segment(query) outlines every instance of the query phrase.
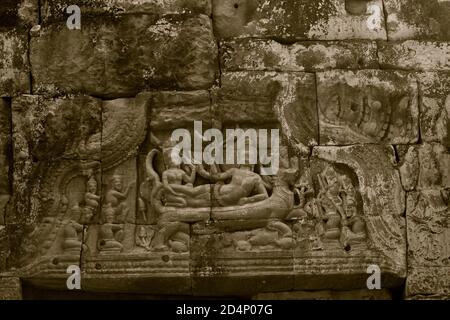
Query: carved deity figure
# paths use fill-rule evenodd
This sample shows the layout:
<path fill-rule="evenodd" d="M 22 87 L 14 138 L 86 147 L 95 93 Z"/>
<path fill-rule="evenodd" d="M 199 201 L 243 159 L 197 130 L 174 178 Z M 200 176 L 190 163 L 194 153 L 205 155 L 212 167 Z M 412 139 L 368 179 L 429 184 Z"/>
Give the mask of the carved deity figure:
<path fill-rule="evenodd" d="M 344 175 L 341 177 L 342 187 L 342 192 L 341 194 L 344 202 L 345 218 L 342 223 L 341 243 L 344 247 L 349 244 L 358 243 L 366 238 L 365 223 L 362 216 L 358 212 L 356 198 L 356 191 L 349 177 Z"/>
<path fill-rule="evenodd" d="M 81 215 L 81 208 L 77 205 L 71 208 L 71 219 L 65 224 L 63 232 L 63 240 L 62 247 L 64 252 L 68 253 L 72 252 L 79 253 L 81 249 L 82 245 L 82 240 L 83 226 L 78 222 Z"/>
<path fill-rule="evenodd" d="M 209 205 L 210 195 L 210 189 L 209 185 L 202 185 L 195 187 L 194 186 L 197 170 L 195 166 L 190 166 L 191 170 L 191 174 L 189 175 L 174 162 L 171 158 L 170 153 L 172 149 L 170 148 L 165 150 L 164 154 L 167 165 L 168 163 L 168 168 L 162 174 L 162 179 L 163 187 L 165 191 L 164 195 L 167 206 L 180 207 L 188 207 L 188 197 L 189 199 L 189 206 L 193 206 L 197 207 Z"/>
<path fill-rule="evenodd" d="M 113 216 L 116 222 L 124 222 L 130 210 L 126 202 L 126 200 L 135 182 L 130 183 L 128 187 L 124 188 L 123 181 L 123 176 L 115 174 L 111 177 L 109 190 L 106 193 L 104 206 L 110 206 L 114 211 Z"/>
<path fill-rule="evenodd" d="M 99 206 L 100 198 L 101 197 L 97 195 L 97 182 L 94 177 L 95 176 L 91 176 L 88 181 L 86 186 L 87 188 L 86 192 L 84 196 L 84 203 L 82 221 L 85 222 L 89 222 L 95 214 Z"/>
<path fill-rule="evenodd" d="M 148 251 L 152 250 L 150 245 L 155 234 L 155 230 L 152 229 L 148 226 L 137 226 L 136 228 L 135 241 L 136 245 L 140 247 L 144 248 Z"/>
<path fill-rule="evenodd" d="M 343 207 L 342 208 L 343 202 L 339 194 L 341 188 L 337 174 L 331 166 L 328 166 L 322 174 L 318 175 L 319 182 L 322 187 L 317 200 L 320 208 L 324 213 L 323 217 L 326 222 L 325 227 L 325 238 L 330 239 L 339 239 L 340 233 L 340 228 L 341 219 L 345 217 Z"/>
<path fill-rule="evenodd" d="M 114 219 L 116 210 L 109 204 L 103 208 L 103 214 L 105 221 L 100 227 L 99 231 L 98 246 L 98 250 L 101 252 L 120 252 L 124 246 L 121 243 L 122 240 L 123 242 L 124 234 L 122 225 L 114 224 Z"/>
<path fill-rule="evenodd" d="M 214 187 L 214 197 L 221 206 L 243 205 L 264 200 L 268 198 L 268 194 L 261 177 L 253 171 L 255 167 L 252 165 L 244 164 L 233 167 L 222 173 L 216 173 L 211 175 L 211 181 L 218 182 Z M 220 182 L 231 179 L 229 183 L 225 184 Z"/>

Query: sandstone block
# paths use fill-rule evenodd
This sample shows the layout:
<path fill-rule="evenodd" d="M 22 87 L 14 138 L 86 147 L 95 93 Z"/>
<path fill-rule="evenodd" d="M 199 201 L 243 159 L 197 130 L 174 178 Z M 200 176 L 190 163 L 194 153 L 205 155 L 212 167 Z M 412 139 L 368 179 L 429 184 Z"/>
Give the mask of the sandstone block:
<path fill-rule="evenodd" d="M 207 16 L 183 17 L 178 16 L 159 18 L 149 15 L 127 15 L 115 20 L 98 19 L 85 21 L 81 30 L 70 30 L 63 24 L 53 24 L 42 28 L 39 34 L 31 39 L 31 66 L 34 80 L 33 84 L 34 92 L 56 94 L 61 92 L 68 93 L 84 93 L 104 97 L 133 96 L 146 88 L 171 89 L 206 89 L 212 86 L 217 69 L 216 56 L 217 49 L 212 32 L 211 22 Z"/>
<path fill-rule="evenodd" d="M 437 70 L 450 70 L 450 45 L 446 42 L 432 42 L 408 40 L 403 42 L 380 42 L 378 54 L 380 61 L 381 68 L 401 69 L 408 70 Z"/>
<path fill-rule="evenodd" d="M 213 18 L 215 31 L 220 38 L 243 37 L 257 37 L 296 40 L 305 39 L 328 40 L 357 39 L 386 39 L 386 32 L 384 28 L 384 22 L 382 2 L 378 0 L 368 1 L 361 1 L 353 8 L 346 6 L 347 0 L 316 1 L 300 0 L 282 2 L 278 1 L 246 0 L 235 1 L 229 0 L 213 0 Z"/>
<path fill-rule="evenodd" d="M 377 48 L 375 42 L 299 42 L 289 45 L 282 44 L 273 40 L 236 39 L 238 40 L 224 41 L 220 45 L 221 53 L 221 65 L 223 69 L 230 71 L 241 71 L 245 70 L 254 71 L 304 71 L 308 72 L 331 69 L 358 69 L 375 68 L 378 66 L 377 57 Z"/>
<path fill-rule="evenodd" d="M 387 30 L 389 39 L 396 40 L 410 39 L 445 40 L 450 40 L 450 24 L 448 17 L 450 14 L 450 3 L 446 1 L 436 0 L 385 0 L 384 3 L 387 16 Z"/>

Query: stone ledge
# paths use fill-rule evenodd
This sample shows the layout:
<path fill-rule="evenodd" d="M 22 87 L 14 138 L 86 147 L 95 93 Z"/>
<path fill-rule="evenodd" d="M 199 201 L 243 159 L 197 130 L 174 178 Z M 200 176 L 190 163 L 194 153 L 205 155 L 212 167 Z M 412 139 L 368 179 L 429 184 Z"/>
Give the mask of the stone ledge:
<path fill-rule="evenodd" d="M 378 68 L 377 47 L 375 42 L 363 41 L 356 41 L 346 42 L 342 41 L 304 42 L 298 42 L 288 45 L 272 40 L 238 39 L 237 40 L 223 41 L 220 44 L 221 58 L 221 65 L 223 70 L 230 71 L 302 71 L 310 72 L 331 69 L 374 69 Z"/>
<path fill-rule="evenodd" d="M 378 53 L 380 65 L 381 68 L 399 69 L 406 70 L 431 71 L 446 71 L 450 70 L 450 44 L 447 42 L 432 42 L 407 40 L 403 42 L 378 42 Z"/>

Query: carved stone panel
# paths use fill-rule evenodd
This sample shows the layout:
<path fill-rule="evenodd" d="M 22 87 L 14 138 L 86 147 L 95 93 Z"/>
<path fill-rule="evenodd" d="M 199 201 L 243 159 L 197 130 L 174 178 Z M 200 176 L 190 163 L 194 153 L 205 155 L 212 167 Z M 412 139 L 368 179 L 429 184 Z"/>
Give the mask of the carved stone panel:
<path fill-rule="evenodd" d="M 14 159 L 13 189 L 14 193 L 13 200 L 14 210 L 11 211 L 9 219 L 10 223 L 37 223 L 42 216 L 40 212 L 47 205 L 59 205 L 53 202 L 55 197 L 59 196 L 59 191 L 53 195 L 54 181 L 64 176 L 66 160 L 76 160 L 86 164 L 86 170 L 91 170 L 91 162 L 100 160 L 101 128 L 101 101 L 92 97 L 82 96 L 70 98 L 57 98 L 53 99 L 30 95 L 23 95 L 12 100 L 12 120 L 14 147 L 13 153 Z M 28 199 L 34 199 L 31 203 Z"/>
<path fill-rule="evenodd" d="M 320 143 L 330 145 L 342 145 L 360 143 L 403 144 L 418 142 L 419 130 L 418 89 L 416 80 L 407 74 L 396 72 L 390 72 L 375 70 L 365 71 L 331 71 L 317 74 L 318 82 L 318 109 L 320 126 Z"/>
<path fill-rule="evenodd" d="M 21 282 L 19 278 L 15 277 L 3 277 L 5 278 L 0 277 L 0 300 L 21 300 L 22 298 L 22 293 Z"/>
<path fill-rule="evenodd" d="M 422 139 L 427 142 L 439 142 L 445 147 L 450 148 L 450 73 L 444 72 L 439 73 L 427 72 L 418 75 L 421 93 L 421 117 L 420 121 L 421 135 Z"/>
<path fill-rule="evenodd" d="M 400 178 L 391 161 L 394 151 L 382 147 L 357 145 L 350 147 L 314 147 L 310 165 L 301 177 L 302 185 L 303 203 L 296 214 L 294 227 L 297 244 L 294 253 L 295 287 L 304 290 L 315 288 L 325 288 L 330 285 L 334 288 L 350 289 L 354 286 L 365 287 L 367 267 L 372 264 L 378 265 L 384 275 L 384 286 L 394 286 L 401 282 L 406 272 L 405 235 L 405 221 L 402 215 L 404 211 L 404 193 L 401 186 Z M 324 270 L 335 275 L 325 282 L 322 276 Z M 352 281 L 341 281 L 345 274 L 351 274 Z"/>

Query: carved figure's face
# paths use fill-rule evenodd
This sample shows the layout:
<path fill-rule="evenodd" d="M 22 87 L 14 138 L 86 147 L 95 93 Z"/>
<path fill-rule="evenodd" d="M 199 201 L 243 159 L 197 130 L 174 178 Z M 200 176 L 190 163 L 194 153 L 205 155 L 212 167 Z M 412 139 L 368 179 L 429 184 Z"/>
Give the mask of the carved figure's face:
<path fill-rule="evenodd" d="M 105 214 L 105 219 L 106 223 L 113 223 L 114 219 L 114 213 L 109 211 L 108 210 Z"/>
<path fill-rule="evenodd" d="M 88 188 L 88 192 L 91 193 L 95 194 L 97 190 L 97 186 L 94 184 L 89 184 Z"/>
<path fill-rule="evenodd" d="M 113 186 L 116 191 L 121 191 L 123 187 L 123 183 L 121 178 L 115 178 L 113 182 Z"/>

